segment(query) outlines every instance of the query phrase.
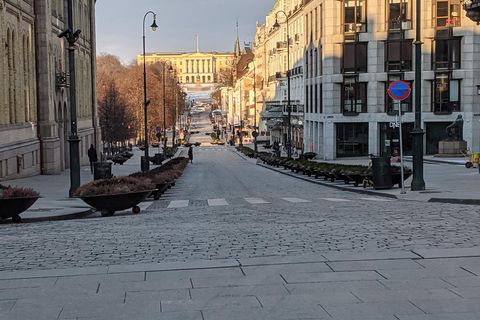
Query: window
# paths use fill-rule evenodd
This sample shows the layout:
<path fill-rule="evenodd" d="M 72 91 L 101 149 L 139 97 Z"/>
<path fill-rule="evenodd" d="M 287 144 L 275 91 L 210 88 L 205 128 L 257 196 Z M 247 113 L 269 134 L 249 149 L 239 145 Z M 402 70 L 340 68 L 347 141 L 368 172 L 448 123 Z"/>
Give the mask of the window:
<path fill-rule="evenodd" d="M 337 157 L 353 157 L 364 156 L 368 155 L 369 127 L 368 123 L 337 123 L 336 127 Z"/>
<path fill-rule="evenodd" d="M 433 66 L 434 70 L 443 69 L 460 69 L 461 65 L 461 38 L 456 38 L 436 39 L 434 42 L 434 52 L 433 59 L 434 57 Z"/>
<path fill-rule="evenodd" d="M 363 82 L 364 83 L 358 82 L 358 77 L 345 77 L 342 86 L 343 92 L 341 104 L 342 106 L 342 113 L 345 115 L 356 115 L 359 113 L 363 113 L 367 112 L 367 83 Z"/>
<path fill-rule="evenodd" d="M 433 105 L 433 112 L 437 114 L 449 114 L 456 111 L 460 111 L 460 80 L 451 79 L 451 74 L 442 72 L 443 73 L 436 73 L 434 81 L 432 81 L 433 89 L 432 87 L 433 99 L 432 97 Z"/>
<path fill-rule="evenodd" d="M 366 0 L 344 0 L 344 32 L 349 33 L 366 32 Z"/>
<path fill-rule="evenodd" d="M 386 71 L 412 71 L 412 61 L 413 45 L 412 40 L 404 39 L 400 39 L 398 40 L 388 40 L 386 43 L 386 49 L 385 56 L 386 54 L 385 63 L 385 67 Z"/>
<path fill-rule="evenodd" d="M 411 21 L 411 9 L 410 0 L 388 0 L 388 26 L 389 30 L 394 30 L 403 29 L 403 30 L 412 28 Z"/>
<path fill-rule="evenodd" d="M 309 102 L 309 98 L 308 100 L 309 94 L 309 86 L 307 86 L 309 85 L 305 86 L 305 97 L 306 97 L 305 101 L 306 105 L 306 109 L 307 113 L 312 113 L 311 106 Z"/>
<path fill-rule="evenodd" d="M 440 28 L 445 27 L 454 27 L 461 26 L 461 20 L 460 18 L 462 10 L 461 5 L 461 0 L 437 0 L 435 5 L 436 7 L 434 11 L 436 24 L 435 26 Z"/>
<path fill-rule="evenodd" d="M 343 65 L 343 73 L 354 72 L 367 72 L 367 53 L 368 43 L 364 42 L 350 42 L 344 44 Z"/>

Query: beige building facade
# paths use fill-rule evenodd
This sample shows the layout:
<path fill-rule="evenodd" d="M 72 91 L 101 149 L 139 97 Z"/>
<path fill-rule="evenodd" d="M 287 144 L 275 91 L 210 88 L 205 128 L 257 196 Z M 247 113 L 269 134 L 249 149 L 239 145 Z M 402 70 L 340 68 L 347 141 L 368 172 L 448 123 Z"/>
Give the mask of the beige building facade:
<path fill-rule="evenodd" d="M 147 64 L 152 64 L 166 61 L 173 67 L 181 84 L 188 87 L 201 86 L 211 86 L 221 82 L 221 77 L 226 73 L 230 73 L 235 57 L 233 53 L 209 52 L 193 52 L 191 53 L 153 53 L 145 55 L 145 60 Z M 143 54 L 136 57 L 139 65 L 143 64 Z"/>
<path fill-rule="evenodd" d="M 260 66 L 263 82 L 262 97 L 263 105 L 262 118 L 269 131 L 270 141 L 285 141 L 287 88 L 286 83 L 287 71 L 291 76 L 291 97 L 294 133 L 293 141 L 298 149 L 300 142 L 303 150 L 316 152 L 321 159 L 333 159 L 341 157 L 367 156 L 368 154 L 391 155 L 399 151 L 399 134 L 390 124 L 395 121 L 396 105 L 387 95 L 387 88 L 392 81 L 399 80 L 408 81 L 414 89 L 415 61 L 415 0 L 277 0 L 271 11 L 266 14 L 265 24 L 257 25 L 254 49 L 256 65 Z M 446 138 L 445 128 L 461 115 L 464 121 L 463 137 L 471 151 L 480 151 L 480 55 L 480 27 L 466 17 L 461 0 L 426 0 L 421 2 L 422 46 L 422 95 L 422 126 L 424 130 L 424 154 L 438 154 L 438 142 Z M 410 97 L 401 104 L 405 113 L 403 128 L 403 148 L 407 155 L 412 153 L 413 145 L 410 133 L 413 129 L 415 89 Z M 281 11 L 288 15 L 289 25 L 287 30 L 285 15 Z M 281 28 L 274 28 L 276 19 Z M 287 60 L 287 46 L 291 52 Z"/>
<path fill-rule="evenodd" d="M 69 167 L 69 153 L 68 146 L 69 124 L 68 55 L 64 39 L 58 38 L 58 34 L 66 29 L 66 1 L 56 0 L 1 0 L 0 5 L 0 37 L 5 45 L 0 47 L 0 180 L 4 180 L 38 174 L 56 174 Z M 81 163 L 88 163 L 87 151 L 89 144 L 96 144 L 100 137 L 96 112 L 95 81 L 95 0 L 75 0 L 74 5 L 74 27 L 83 30 L 77 43 L 76 58 L 78 135 L 81 140 L 80 147 Z"/>

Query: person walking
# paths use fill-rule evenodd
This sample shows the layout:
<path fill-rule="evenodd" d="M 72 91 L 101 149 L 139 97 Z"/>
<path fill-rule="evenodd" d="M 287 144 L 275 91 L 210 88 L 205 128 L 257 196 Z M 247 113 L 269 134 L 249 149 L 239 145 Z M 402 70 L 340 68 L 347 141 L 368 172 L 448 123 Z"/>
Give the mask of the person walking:
<path fill-rule="evenodd" d="M 92 143 L 90 147 L 88 150 L 88 156 L 90 164 L 91 173 L 93 174 L 93 163 L 97 162 L 98 161 L 97 152 Z"/>
<path fill-rule="evenodd" d="M 188 152 L 188 157 L 191 163 L 193 163 L 193 149 L 191 145 L 190 146 Z"/>

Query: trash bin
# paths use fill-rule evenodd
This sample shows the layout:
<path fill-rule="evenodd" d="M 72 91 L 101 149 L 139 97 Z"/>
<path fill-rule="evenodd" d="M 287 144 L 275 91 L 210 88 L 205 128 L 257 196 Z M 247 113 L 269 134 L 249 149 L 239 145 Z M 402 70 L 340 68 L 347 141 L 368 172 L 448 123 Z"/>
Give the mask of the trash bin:
<path fill-rule="evenodd" d="M 155 165 L 161 165 L 164 160 L 165 160 L 164 155 L 160 153 L 156 153 L 151 159 L 152 163 Z"/>
<path fill-rule="evenodd" d="M 141 156 L 141 170 L 142 172 L 147 171 L 148 171 L 150 166 L 149 164 L 149 160 L 144 157 L 146 156 Z"/>
<path fill-rule="evenodd" d="M 390 157 L 374 157 L 370 160 L 372 160 L 372 173 L 373 183 L 374 189 L 391 189 L 393 185 L 392 180 L 392 173 L 390 161 Z"/>
<path fill-rule="evenodd" d="M 112 169 L 112 163 L 110 162 L 95 162 L 93 163 L 94 175 L 94 180 L 105 179 L 110 179 L 112 176 L 112 172 L 111 167 Z"/>

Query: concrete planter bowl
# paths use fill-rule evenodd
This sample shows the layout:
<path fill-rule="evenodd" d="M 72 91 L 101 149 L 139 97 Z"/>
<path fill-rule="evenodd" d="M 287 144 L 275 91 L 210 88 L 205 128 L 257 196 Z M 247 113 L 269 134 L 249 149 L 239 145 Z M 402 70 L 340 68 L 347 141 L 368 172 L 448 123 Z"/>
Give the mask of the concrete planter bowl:
<path fill-rule="evenodd" d="M 138 204 L 148 197 L 154 190 L 148 190 L 146 191 L 142 191 L 126 193 L 114 194 L 103 195 L 83 196 L 80 197 L 83 201 L 101 213 L 103 217 L 109 216 L 113 216 L 117 210 L 118 211 L 126 210 L 131 208 L 133 213 L 136 214 L 140 213 L 140 209 L 138 206 Z"/>
<path fill-rule="evenodd" d="M 22 213 L 32 206 L 39 198 L 38 196 L 33 197 L 24 197 L 0 199 L 0 219 L 5 220 L 11 218 L 14 223 L 20 223 L 21 219 L 20 214 Z"/>

